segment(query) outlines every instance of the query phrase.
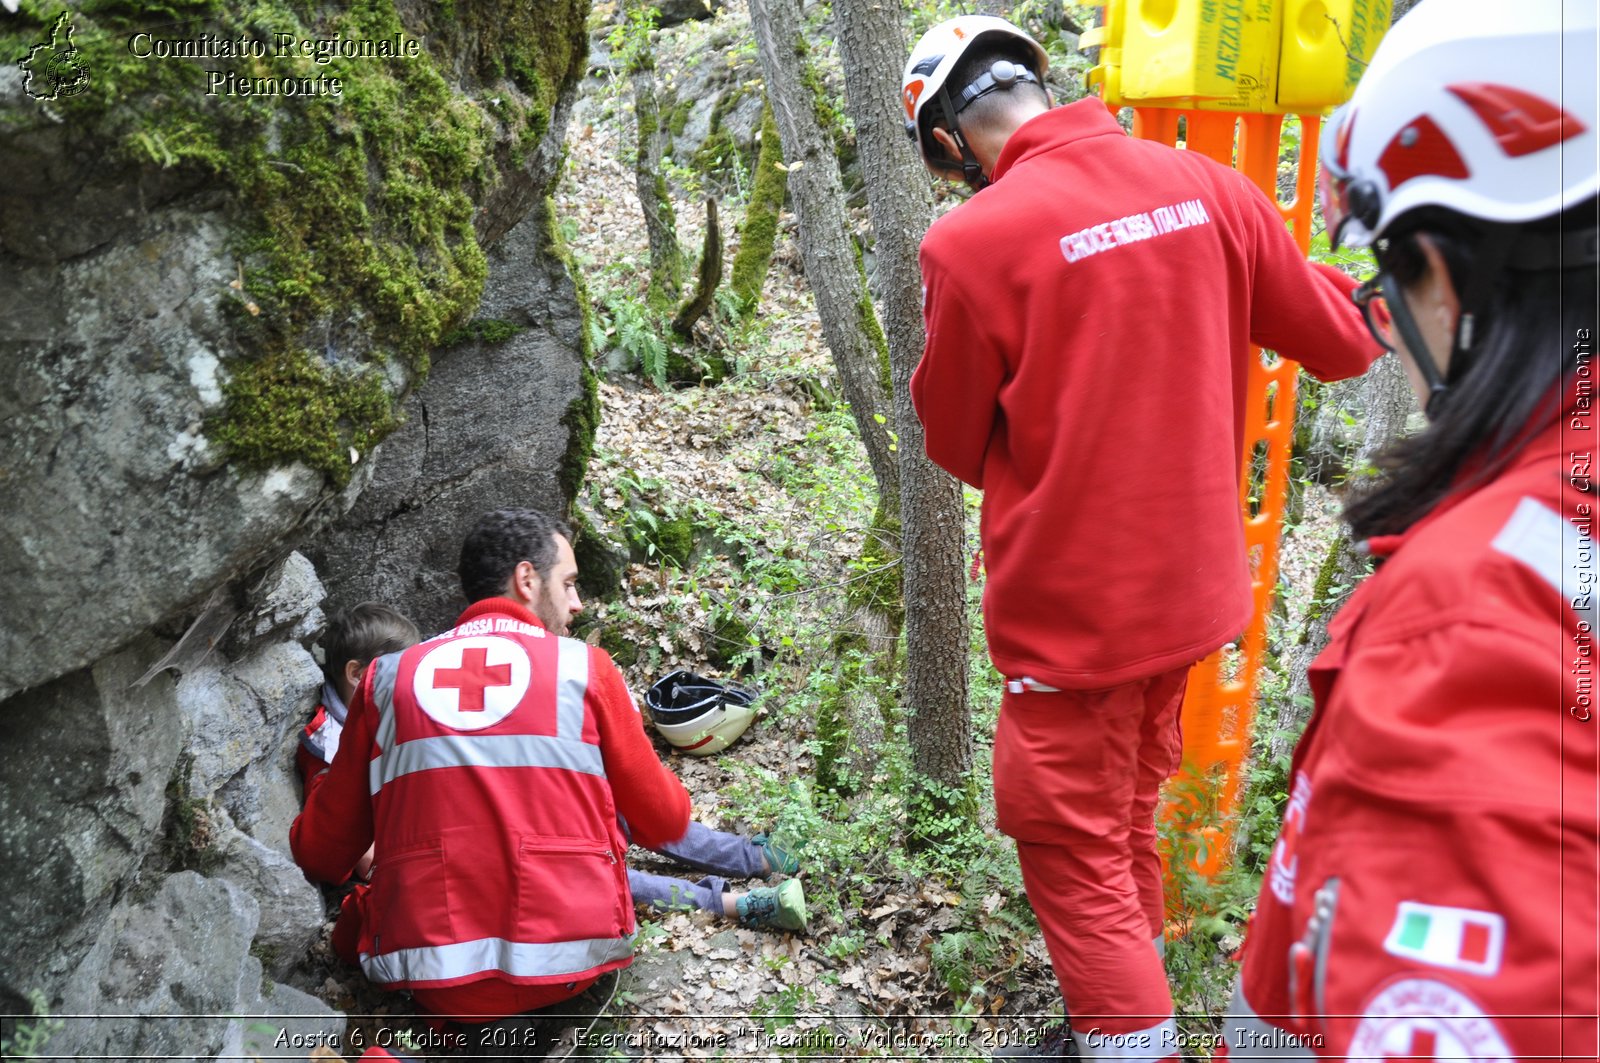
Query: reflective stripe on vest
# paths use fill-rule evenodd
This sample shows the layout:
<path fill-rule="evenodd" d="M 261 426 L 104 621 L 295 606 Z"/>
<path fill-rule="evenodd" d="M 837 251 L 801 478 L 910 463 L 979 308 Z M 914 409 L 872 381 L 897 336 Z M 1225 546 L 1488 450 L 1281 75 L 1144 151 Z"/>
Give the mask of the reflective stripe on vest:
<path fill-rule="evenodd" d="M 401 744 L 371 762 L 369 768 L 370 791 L 375 794 L 385 785 L 404 775 L 437 768 L 463 767 L 486 768 L 513 768 L 524 767 L 564 769 L 603 777 L 605 773 L 600 748 L 584 743 L 537 735 L 507 735 L 487 736 L 451 735 L 412 740 Z"/>
<path fill-rule="evenodd" d="M 374 706 L 380 714 L 375 732 L 375 744 L 384 752 L 393 746 L 396 724 L 393 708 L 395 691 L 402 651 L 382 656 L 369 665 L 373 672 L 372 686 Z"/>
<path fill-rule="evenodd" d="M 589 675 L 588 647 L 584 642 L 562 637 L 558 642 L 557 681 L 557 737 L 575 743 L 581 742 L 584 719 L 584 703 Z M 598 757 L 598 747 L 588 747 L 594 749 Z"/>
<path fill-rule="evenodd" d="M 632 955 L 632 937 L 542 943 L 515 942 L 493 937 L 441 946 L 404 949 L 380 955 L 362 955 L 361 964 L 370 980 L 386 984 L 443 982 L 494 970 L 515 976 L 535 975 L 556 977 L 583 974 L 600 966 Z"/>
<path fill-rule="evenodd" d="M 1522 562 L 1560 593 L 1579 618 L 1593 630 L 1600 625 L 1600 611 L 1597 606 L 1597 588 L 1596 544 L 1591 536 L 1580 534 L 1578 528 L 1555 511 L 1531 498 L 1522 498 L 1510 519 L 1491 543 L 1495 549 Z"/>

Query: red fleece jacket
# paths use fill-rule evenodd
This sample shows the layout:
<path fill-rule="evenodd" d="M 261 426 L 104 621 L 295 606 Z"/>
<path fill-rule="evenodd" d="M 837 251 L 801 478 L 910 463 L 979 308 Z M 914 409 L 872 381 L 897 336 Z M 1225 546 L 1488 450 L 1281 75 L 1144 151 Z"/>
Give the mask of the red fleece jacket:
<path fill-rule="evenodd" d="M 991 655 L 999 672 L 1064 688 L 1093 689 L 1147 677 L 1198 659 L 1239 634 L 1251 611 L 1238 481 L 1250 343 L 1258 342 L 1329 380 L 1361 373 L 1380 352 L 1347 295 L 1355 284 L 1338 271 L 1305 263 L 1271 203 L 1242 176 L 1200 155 L 1128 137 L 1099 101 L 1087 100 L 1051 110 L 1027 122 L 1011 137 L 994 168 L 992 185 L 934 224 L 921 247 L 927 346 L 911 385 L 930 459 L 983 492 L 982 541 L 988 578 L 984 606 Z"/>

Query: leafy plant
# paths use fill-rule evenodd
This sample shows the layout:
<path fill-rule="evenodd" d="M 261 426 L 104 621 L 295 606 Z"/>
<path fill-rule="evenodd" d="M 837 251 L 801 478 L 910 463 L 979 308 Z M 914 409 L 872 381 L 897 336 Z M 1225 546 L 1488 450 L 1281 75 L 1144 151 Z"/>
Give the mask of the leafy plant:
<path fill-rule="evenodd" d="M 49 1002 L 41 990 L 33 989 L 26 994 L 36 1021 L 17 1020 L 11 1036 L 0 1040 L 0 1056 L 6 1059 L 26 1059 L 41 1058 L 45 1047 L 51 1039 L 65 1027 L 64 1020 L 51 1016 L 49 1009 Z"/>

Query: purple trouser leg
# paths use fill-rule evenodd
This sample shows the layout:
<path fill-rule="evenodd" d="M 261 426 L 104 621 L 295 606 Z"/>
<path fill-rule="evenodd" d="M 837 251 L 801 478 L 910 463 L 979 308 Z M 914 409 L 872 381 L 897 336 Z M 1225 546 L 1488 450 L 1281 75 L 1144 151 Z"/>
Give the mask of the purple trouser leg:
<path fill-rule="evenodd" d="M 718 915 L 723 915 L 723 895 L 727 885 L 725 879 L 715 876 L 706 876 L 698 882 L 645 872 L 629 868 L 628 873 L 629 888 L 635 903 L 643 903 L 658 909 L 672 909 L 690 906 Z"/>
<path fill-rule="evenodd" d="M 692 820 L 683 839 L 657 847 L 651 851 L 669 856 L 695 869 L 738 879 L 751 878 L 766 878 L 770 872 L 762 849 L 742 836 L 711 829 Z"/>
<path fill-rule="evenodd" d="M 734 878 L 766 878 L 770 873 L 763 850 L 747 839 L 737 835 L 714 830 L 691 820 L 684 838 L 652 849 L 696 869 L 715 873 L 695 883 L 676 878 L 629 870 L 630 889 L 636 901 L 648 903 L 655 907 L 668 908 L 692 903 L 704 910 L 722 914 L 722 896 L 727 882 L 718 875 Z M 626 821 L 618 817 L 625 836 L 631 837 Z"/>

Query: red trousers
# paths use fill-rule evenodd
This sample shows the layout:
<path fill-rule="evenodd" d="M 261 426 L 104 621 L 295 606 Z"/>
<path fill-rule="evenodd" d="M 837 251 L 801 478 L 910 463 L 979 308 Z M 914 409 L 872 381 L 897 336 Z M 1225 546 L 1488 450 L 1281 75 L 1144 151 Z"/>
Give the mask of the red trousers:
<path fill-rule="evenodd" d="M 1088 1057 L 1164 1059 L 1177 1051 L 1171 997 L 1156 942 L 1162 935 L 1165 913 L 1154 817 L 1160 784 L 1177 770 L 1181 755 L 1179 716 L 1188 666 L 1150 678 L 1102 690 L 1007 693 L 1003 699 L 994 750 L 993 775 L 999 829 L 1016 840 L 1027 895 L 1041 926 L 1081 1050 Z"/>

